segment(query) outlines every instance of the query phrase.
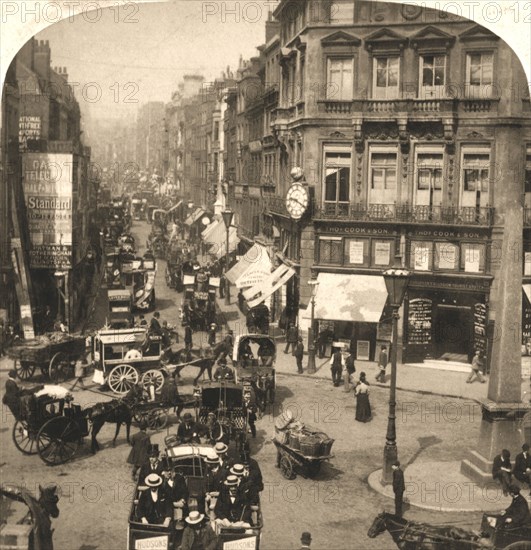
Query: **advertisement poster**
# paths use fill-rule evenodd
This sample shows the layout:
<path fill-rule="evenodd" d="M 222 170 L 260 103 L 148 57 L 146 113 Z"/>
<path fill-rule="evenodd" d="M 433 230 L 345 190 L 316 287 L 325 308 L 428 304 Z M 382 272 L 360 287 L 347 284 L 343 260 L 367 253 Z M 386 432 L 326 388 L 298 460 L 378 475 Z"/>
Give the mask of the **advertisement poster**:
<path fill-rule="evenodd" d="M 475 247 L 470 244 L 465 250 L 465 272 L 476 272 L 476 273 L 480 271 L 480 251 L 479 247 Z"/>
<path fill-rule="evenodd" d="M 437 247 L 438 263 L 438 269 L 444 269 L 453 270 L 457 268 L 457 261 L 458 257 L 457 250 L 457 246 L 449 243 L 438 243 Z"/>
<path fill-rule="evenodd" d="M 390 242 L 376 242 L 374 246 L 375 246 L 374 253 L 374 265 L 388 266 L 390 264 L 391 244 Z"/>
<path fill-rule="evenodd" d="M 31 243 L 30 258 L 30 264 L 31 268 L 68 269 L 72 266 L 72 178 L 73 156 L 69 154 L 23 153 L 23 185 Z"/>
<path fill-rule="evenodd" d="M 19 151 L 23 152 L 27 150 L 27 141 L 40 139 L 41 135 L 41 118 L 38 116 L 19 116 Z"/>
<path fill-rule="evenodd" d="M 429 271 L 429 266 L 431 249 L 431 245 L 427 245 L 417 244 L 414 249 L 414 269 L 418 271 Z"/>
<path fill-rule="evenodd" d="M 354 264 L 364 264 L 364 241 L 357 241 L 351 240 L 349 243 L 349 263 Z"/>

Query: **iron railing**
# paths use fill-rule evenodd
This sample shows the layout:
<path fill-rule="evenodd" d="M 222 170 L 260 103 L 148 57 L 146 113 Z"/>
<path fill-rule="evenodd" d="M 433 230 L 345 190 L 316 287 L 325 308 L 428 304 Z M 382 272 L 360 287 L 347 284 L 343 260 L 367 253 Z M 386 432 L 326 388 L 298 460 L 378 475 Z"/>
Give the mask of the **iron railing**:
<path fill-rule="evenodd" d="M 314 219 L 327 220 L 347 220 L 395 222 L 422 224 L 433 224 L 491 226 L 494 222 L 494 207 L 417 206 L 408 204 L 373 204 L 335 203 L 325 203 L 321 205 L 315 205 L 313 213 Z"/>

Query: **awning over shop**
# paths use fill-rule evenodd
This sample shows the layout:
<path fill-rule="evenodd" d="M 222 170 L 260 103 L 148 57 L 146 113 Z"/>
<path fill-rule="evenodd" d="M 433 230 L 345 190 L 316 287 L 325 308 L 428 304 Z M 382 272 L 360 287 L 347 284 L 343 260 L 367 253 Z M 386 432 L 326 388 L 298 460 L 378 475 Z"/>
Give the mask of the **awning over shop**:
<path fill-rule="evenodd" d="M 225 228 L 223 239 L 220 245 L 215 245 L 209 252 L 214 255 L 218 258 L 222 258 L 226 253 L 226 230 Z M 237 247 L 240 241 L 238 236 L 236 227 L 230 227 L 229 234 L 229 253 L 233 252 Z"/>
<path fill-rule="evenodd" d="M 259 244 L 254 244 L 246 253 L 226 274 L 227 279 L 238 288 L 252 287 L 260 284 L 271 274 L 272 266 L 271 260 L 266 248 Z"/>
<path fill-rule="evenodd" d="M 207 227 L 208 233 L 203 232 L 202 236 L 203 240 L 206 244 L 214 244 L 218 245 L 222 243 L 224 244 L 226 240 L 226 227 L 222 220 L 211 224 Z"/>
<path fill-rule="evenodd" d="M 192 214 L 188 216 L 188 218 L 184 221 L 185 225 L 190 226 L 198 220 L 206 211 L 202 208 L 197 208 Z"/>
<path fill-rule="evenodd" d="M 203 240 L 203 241 L 207 242 L 206 240 L 208 237 L 212 232 L 218 226 L 222 220 L 218 219 L 215 219 L 202 231 L 201 236 Z"/>
<path fill-rule="evenodd" d="M 289 281 L 295 274 L 295 270 L 284 264 L 282 264 L 261 283 L 245 290 L 243 293 L 244 297 L 247 301 L 248 306 L 252 308 L 260 304 L 266 300 L 278 289 Z"/>
<path fill-rule="evenodd" d="M 527 298 L 530 302 L 531 304 L 531 284 L 524 284 L 523 287 L 524 292 Z"/>
<path fill-rule="evenodd" d="M 339 274 L 319 273 L 318 278 L 319 283 L 315 299 L 315 319 L 337 321 L 379 323 L 388 295 L 383 277 L 374 275 Z"/>

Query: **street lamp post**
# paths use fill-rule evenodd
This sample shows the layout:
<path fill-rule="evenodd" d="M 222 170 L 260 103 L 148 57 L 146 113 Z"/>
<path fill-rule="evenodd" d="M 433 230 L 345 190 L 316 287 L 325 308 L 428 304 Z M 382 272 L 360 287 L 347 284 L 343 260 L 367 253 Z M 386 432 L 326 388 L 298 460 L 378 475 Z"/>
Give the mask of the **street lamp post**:
<path fill-rule="evenodd" d="M 307 370 L 308 374 L 314 374 L 316 371 L 316 365 L 315 361 L 316 355 L 315 341 L 314 326 L 315 302 L 315 298 L 319 281 L 314 279 L 308 281 L 308 285 L 310 285 L 312 290 L 311 301 L 311 319 L 310 326 L 308 332 L 308 366 Z"/>
<path fill-rule="evenodd" d="M 391 380 L 389 400 L 389 404 L 388 421 L 383 461 L 382 480 L 383 485 L 392 483 L 392 465 L 396 462 L 398 455 L 396 441 L 396 391 L 397 363 L 398 329 L 399 309 L 403 301 L 408 284 L 410 275 L 409 271 L 402 269 L 390 269 L 383 272 L 383 275 L 393 312 L 392 317 L 392 338 L 391 361 Z"/>
<path fill-rule="evenodd" d="M 226 229 L 226 254 L 225 269 L 224 271 L 226 276 L 228 270 L 229 256 L 229 233 L 234 214 L 235 213 L 228 208 L 222 212 L 223 219 Z M 228 281 L 225 276 L 225 300 L 226 305 L 230 305 L 230 285 Z"/>

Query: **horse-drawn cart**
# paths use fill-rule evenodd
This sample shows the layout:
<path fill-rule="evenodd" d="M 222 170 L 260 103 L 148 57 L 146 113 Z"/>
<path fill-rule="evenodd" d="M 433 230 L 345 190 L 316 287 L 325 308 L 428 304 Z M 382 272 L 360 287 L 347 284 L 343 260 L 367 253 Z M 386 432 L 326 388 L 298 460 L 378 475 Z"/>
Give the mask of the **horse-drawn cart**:
<path fill-rule="evenodd" d="M 83 437 L 87 436 L 89 432 L 88 422 L 80 406 L 73 403 L 71 394 L 61 386 L 44 386 L 43 390 L 21 397 L 19 409 L 15 415 L 16 421 L 13 428 L 12 436 L 16 447 L 24 454 L 29 455 L 38 454 L 43 461 L 50 465 L 57 465 L 65 463 L 73 458 L 82 442 Z"/>
<path fill-rule="evenodd" d="M 44 336 L 31 340 L 23 340 L 8 349 L 8 355 L 14 362 L 14 369 L 19 379 L 24 381 L 29 380 L 34 374 L 37 367 L 42 373 L 55 383 L 63 382 L 73 375 L 74 364 L 77 359 L 84 357 L 86 353 L 85 336 L 77 335 L 68 335 L 60 333 L 53 333 L 50 337 Z"/>
<path fill-rule="evenodd" d="M 302 477 L 314 478 L 319 473 L 323 462 L 334 457 L 330 452 L 323 451 L 327 454 L 321 454 L 323 450 L 303 449 L 297 449 L 292 447 L 285 443 L 281 442 L 275 438 L 272 439 L 277 449 L 277 464 L 285 478 L 289 480 L 295 479 L 297 472 L 304 476 Z M 312 452 L 316 454 L 306 454 Z"/>

